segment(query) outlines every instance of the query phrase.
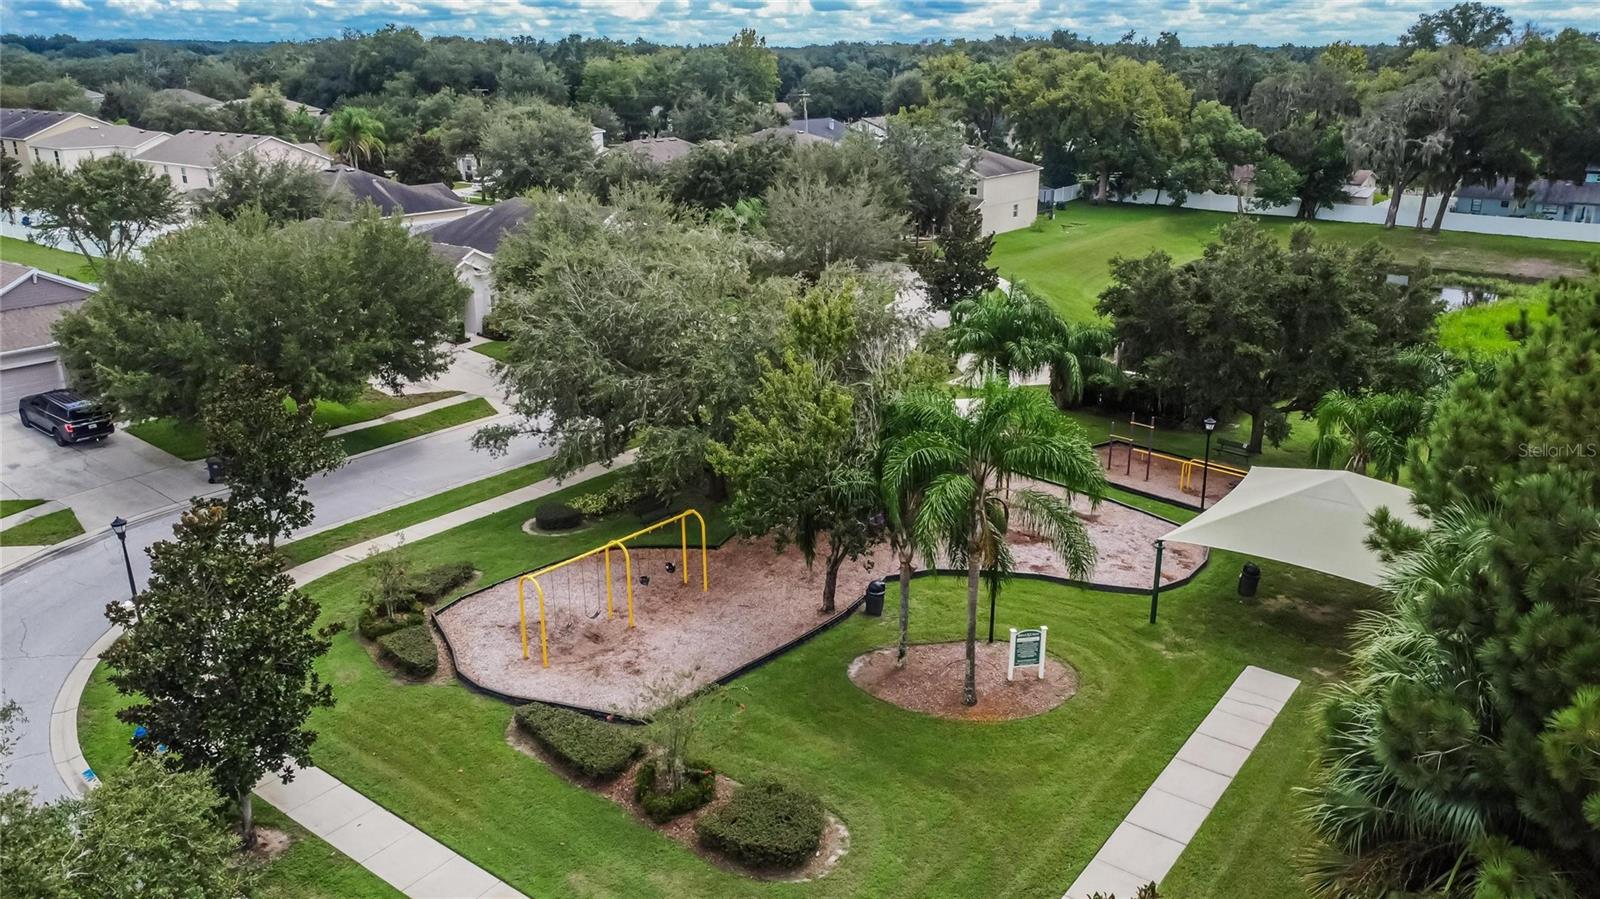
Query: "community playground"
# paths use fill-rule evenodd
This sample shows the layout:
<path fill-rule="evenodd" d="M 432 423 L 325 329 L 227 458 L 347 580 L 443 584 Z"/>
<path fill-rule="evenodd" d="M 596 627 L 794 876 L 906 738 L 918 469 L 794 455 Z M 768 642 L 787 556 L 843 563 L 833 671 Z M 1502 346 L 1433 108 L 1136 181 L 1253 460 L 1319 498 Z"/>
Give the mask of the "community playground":
<path fill-rule="evenodd" d="M 688 510 L 567 559 L 518 575 L 467 595 L 436 613 L 435 621 L 451 653 L 457 675 L 476 688 L 516 701 L 540 701 L 624 718 L 646 718 L 664 699 L 660 686 L 670 680 L 676 690 L 687 691 L 728 680 L 786 651 L 855 611 L 873 580 L 896 577 L 899 563 L 888 545 L 843 564 L 838 573 L 835 611 L 819 610 L 826 567 L 821 560 L 809 568 L 796 547 L 777 553 L 769 542 L 731 538 L 718 547 L 706 544 L 699 512 Z M 1079 496 L 1073 503 L 1098 552 L 1086 585 L 1127 592 L 1148 590 L 1155 568 L 1154 541 L 1174 526 L 1167 520 L 1109 500 L 1094 506 Z M 1009 538 L 1018 575 L 1070 582 L 1066 564 L 1036 535 L 1014 528 Z M 1207 550 L 1186 544 L 1169 544 L 1161 574 L 1164 586 L 1184 582 L 1205 564 Z M 678 547 L 634 547 L 630 542 L 648 533 L 677 531 Z"/>
<path fill-rule="evenodd" d="M 1233 490 L 1248 473 L 1246 457 L 1239 448 L 1219 439 L 1212 453 L 1199 459 L 1156 449 L 1157 428 L 1153 418 L 1147 423 L 1130 416 L 1130 421 L 1113 426 L 1108 439 L 1098 447 L 1107 480 L 1117 486 L 1154 497 L 1195 507 L 1212 505 Z"/>

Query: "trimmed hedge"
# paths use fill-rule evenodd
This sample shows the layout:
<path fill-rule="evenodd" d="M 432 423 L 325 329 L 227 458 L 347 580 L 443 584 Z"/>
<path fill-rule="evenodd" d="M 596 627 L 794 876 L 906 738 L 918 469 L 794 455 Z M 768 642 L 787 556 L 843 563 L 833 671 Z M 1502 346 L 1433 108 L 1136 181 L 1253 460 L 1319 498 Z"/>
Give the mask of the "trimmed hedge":
<path fill-rule="evenodd" d="M 538 703 L 531 703 L 517 708 L 514 718 L 518 727 L 563 763 L 589 778 L 608 780 L 622 773 L 639 753 L 643 745 L 627 725 L 610 724 L 571 710 Z"/>
<path fill-rule="evenodd" d="M 640 766 L 635 781 L 635 798 L 646 815 L 655 823 L 662 823 L 704 806 L 716 797 L 716 775 L 711 766 L 700 762 L 687 762 L 684 787 L 673 793 L 657 792 L 657 761 L 651 760 Z"/>
<path fill-rule="evenodd" d="M 404 612 L 392 617 L 381 614 L 378 610 L 368 608 L 361 613 L 357 627 L 359 633 L 367 639 L 375 641 L 384 636 L 399 630 L 424 624 L 426 619 L 421 612 L 414 611 Z"/>
<path fill-rule="evenodd" d="M 430 605 L 436 602 L 455 589 L 469 582 L 477 573 L 471 562 L 460 562 L 440 565 L 423 570 L 413 576 L 410 587 L 410 591 L 415 602 L 422 605 Z"/>
<path fill-rule="evenodd" d="M 577 527 L 582 523 L 583 517 L 582 513 L 568 505 L 557 503 L 552 503 L 539 506 L 535 511 L 535 525 L 542 530 L 553 531 L 569 530 Z"/>
<path fill-rule="evenodd" d="M 385 634 L 376 640 L 384 656 L 405 674 L 415 677 L 429 677 L 437 671 L 438 661 L 436 646 L 425 624 L 407 627 Z"/>
<path fill-rule="evenodd" d="M 738 788 L 726 804 L 701 818 L 695 826 L 702 843 L 735 859 L 755 866 L 792 868 L 802 864 L 815 854 L 821 842 L 825 820 L 823 805 L 816 796 L 780 783 L 767 781 Z"/>

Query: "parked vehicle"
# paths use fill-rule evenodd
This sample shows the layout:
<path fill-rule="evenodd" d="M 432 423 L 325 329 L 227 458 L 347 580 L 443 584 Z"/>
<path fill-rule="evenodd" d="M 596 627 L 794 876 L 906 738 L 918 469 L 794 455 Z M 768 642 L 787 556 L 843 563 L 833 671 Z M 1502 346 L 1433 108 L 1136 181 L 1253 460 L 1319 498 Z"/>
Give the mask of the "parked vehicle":
<path fill-rule="evenodd" d="M 24 427 L 40 430 L 53 436 L 58 445 L 64 446 L 88 440 L 100 441 L 115 431 L 110 415 L 71 390 L 59 389 L 23 397 L 19 402 L 19 416 Z"/>

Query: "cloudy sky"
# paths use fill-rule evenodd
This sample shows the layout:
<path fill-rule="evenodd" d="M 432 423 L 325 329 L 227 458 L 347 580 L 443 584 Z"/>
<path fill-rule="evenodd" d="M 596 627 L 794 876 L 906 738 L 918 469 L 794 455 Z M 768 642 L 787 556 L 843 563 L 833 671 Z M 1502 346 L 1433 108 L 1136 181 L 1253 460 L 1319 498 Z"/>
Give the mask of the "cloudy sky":
<path fill-rule="evenodd" d="M 1046 34 L 1059 27 L 1101 40 L 1115 39 L 1131 28 L 1152 38 L 1162 30 L 1176 30 L 1186 44 L 1242 42 L 1270 45 L 1286 42 L 1317 44 L 1343 39 L 1365 44 L 1392 40 L 1422 13 L 1449 4 L 1447 0 L 977 0 L 0 0 L 0 30 L 23 33 L 69 33 L 82 38 L 184 38 L 260 40 L 307 39 L 332 35 L 347 27 L 368 31 L 390 22 L 412 25 L 425 34 L 558 37 L 571 33 L 628 40 L 640 37 L 670 44 L 718 41 L 743 27 L 754 26 L 775 45 L 787 46 L 843 40 L 911 41 L 955 37 L 985 38 L 997 34 Z M 1501 0 L 1519 24 L 1528 20 L 1546 28 L 1600 28 L 1593 3 L 1570 0 Z"/>

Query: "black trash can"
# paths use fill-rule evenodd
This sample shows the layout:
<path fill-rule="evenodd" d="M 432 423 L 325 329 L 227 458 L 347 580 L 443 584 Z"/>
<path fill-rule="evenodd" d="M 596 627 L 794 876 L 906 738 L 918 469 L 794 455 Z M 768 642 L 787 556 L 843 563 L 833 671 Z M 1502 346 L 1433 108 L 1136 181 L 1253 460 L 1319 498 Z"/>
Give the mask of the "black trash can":
<path fill-rule="evenodd" d="M 1258 589 L 1261 573 L 1259 567 L 1253 563 L 1247 563 L 1243 566 L 1238 583 L 1238 592 L 1241 597 L 1254 597 Z"/>
<path fill-rule="evenodd" d="M 213 456 L 206 459 L 207 474 L 208 484 L 215 484 L 224 479 L 226 474 L 226 463 L 221 457 Z"/>
<path fill-rule="evenodd" d="M 871 582 L 866 590 L 864 614 L 875 617 L 881 617 L 884 607 L 886 588 L 885 582 L 880 579 Z"/>

